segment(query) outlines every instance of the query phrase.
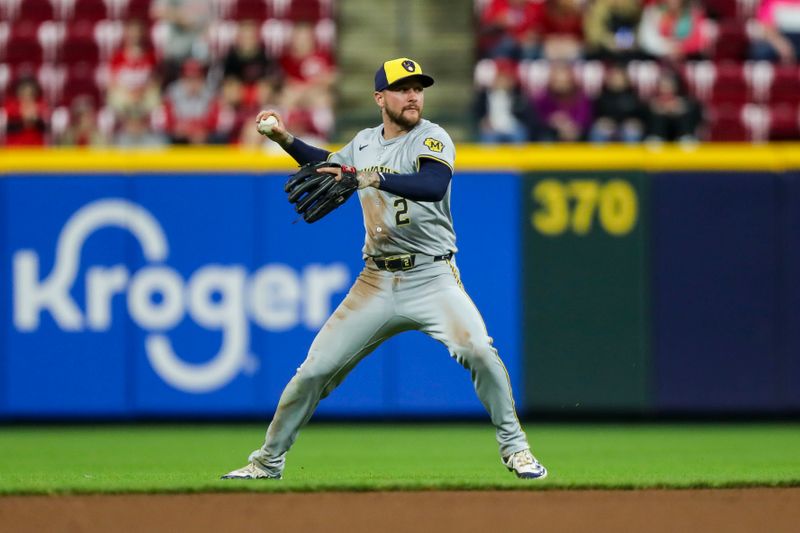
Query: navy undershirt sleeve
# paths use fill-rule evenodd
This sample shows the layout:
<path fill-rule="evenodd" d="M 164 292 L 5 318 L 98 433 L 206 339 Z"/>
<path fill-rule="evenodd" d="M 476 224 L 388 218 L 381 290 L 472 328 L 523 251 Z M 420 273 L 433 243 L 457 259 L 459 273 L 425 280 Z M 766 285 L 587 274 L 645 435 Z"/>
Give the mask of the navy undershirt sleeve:
<path fill-rule="evenodd" d="M 301 165 L 313 162 L 326 161 L 331 152 L 309 145 L 297 138 L 294 138 L 290 145 L 284 149 L 286 152 Z"/>
<path fill-rule="evenodd" d="M 452 176 L 451 168 L 444 163 L 428 158 L 420 158 L 420 172 L 408 174 L 400 174 L 380 173 L 381 179 L 379 189 L 413 201 L 426 202 L 440 202 L 444 197 Z"/>

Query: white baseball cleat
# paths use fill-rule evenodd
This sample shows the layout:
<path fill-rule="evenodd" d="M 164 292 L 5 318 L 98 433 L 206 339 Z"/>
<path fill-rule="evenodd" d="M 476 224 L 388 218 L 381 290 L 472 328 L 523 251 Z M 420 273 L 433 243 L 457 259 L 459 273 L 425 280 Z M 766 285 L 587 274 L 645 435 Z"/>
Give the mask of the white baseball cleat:
<path fill-rule="evenodd" d="M 281 474 L 275 475 L 268 472 L 262 468 L 251 462 L 244 467 L 230 472 L 227 474 L 222 476 L 221 479 L 281 479 Z"/>
<path fill-rule="evenodd" d="M 526 449 L 515 453 L 503 459 L 503 463 L 509 471 L 514 472 L 518 478 L 529 479 L 541 479 L 547 476 L 547 469 L 541 464 L 537 460 L 532 454 L 530 450 Z"/>

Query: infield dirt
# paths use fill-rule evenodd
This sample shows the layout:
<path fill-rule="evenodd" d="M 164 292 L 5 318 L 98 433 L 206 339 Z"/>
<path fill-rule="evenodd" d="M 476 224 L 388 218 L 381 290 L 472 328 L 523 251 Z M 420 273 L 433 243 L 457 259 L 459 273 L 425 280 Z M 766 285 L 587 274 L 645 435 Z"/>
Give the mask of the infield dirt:
<path fill-rule="evenodd" d="M 795 532 L 800 521 L 800 488 L 755 488 L 750 489 L 696 490 L 585 491 L 409 492 L 242 493 L 157 495 L 13 496 L 0 498 L 0 530 L 18 532 L 138 532 L 184 531 L 221 533 L 242 531 L 351 533 L 356 532 L 456 532 L 460 533 L 566 532 L 717 532 Z"/>

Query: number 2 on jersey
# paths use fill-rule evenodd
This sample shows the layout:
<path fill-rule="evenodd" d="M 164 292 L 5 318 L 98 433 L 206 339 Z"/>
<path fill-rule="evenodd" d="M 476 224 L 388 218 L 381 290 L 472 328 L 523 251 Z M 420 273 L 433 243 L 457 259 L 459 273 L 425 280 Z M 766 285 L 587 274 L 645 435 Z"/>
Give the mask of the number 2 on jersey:
<path fill-rule="evenodd" d="M 399 226 L 409 224 L 410 220 L 406 215 L 408 211 L 408 206 L 407 202 L 405 198 L 399 198 L 394 201 L 394 206 L 397 211 L 396 216 L 396 225 Z"/>

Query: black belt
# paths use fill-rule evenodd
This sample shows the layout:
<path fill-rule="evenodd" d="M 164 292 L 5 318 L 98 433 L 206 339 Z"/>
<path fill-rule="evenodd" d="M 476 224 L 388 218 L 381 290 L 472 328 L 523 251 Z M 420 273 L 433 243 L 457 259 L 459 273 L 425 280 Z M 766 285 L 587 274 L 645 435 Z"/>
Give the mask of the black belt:
<path fill-rule="evenodd" d="M 446 254 L 437 256 L 427 256 L 419 254 L 407 254 L 382 258 L 372 258 L 373 262 L 379 269 L 387 271 L 403 271 L 413 269 L 416 265 L 431 262 L 445 261 L 452 258 L 454 253 L 450 252 Z M 418 257 L 420 260 L 424 258 L 430 260 L 424 261 L 418 261 Z"/>

